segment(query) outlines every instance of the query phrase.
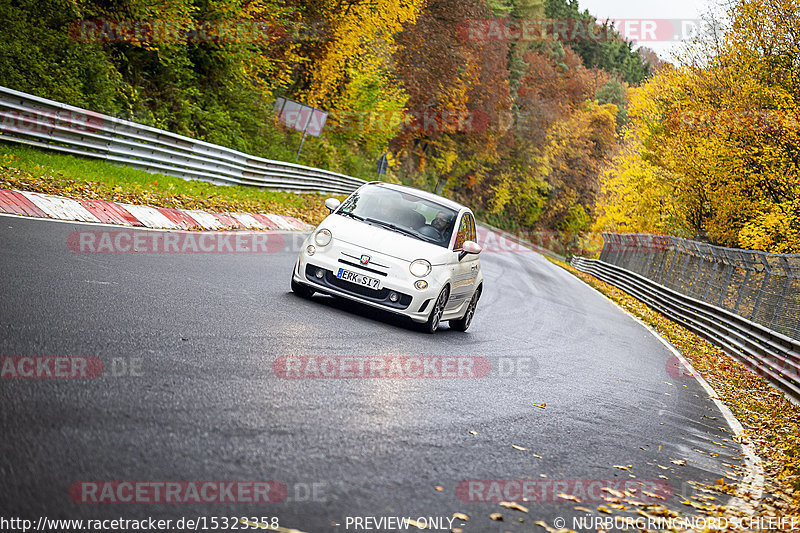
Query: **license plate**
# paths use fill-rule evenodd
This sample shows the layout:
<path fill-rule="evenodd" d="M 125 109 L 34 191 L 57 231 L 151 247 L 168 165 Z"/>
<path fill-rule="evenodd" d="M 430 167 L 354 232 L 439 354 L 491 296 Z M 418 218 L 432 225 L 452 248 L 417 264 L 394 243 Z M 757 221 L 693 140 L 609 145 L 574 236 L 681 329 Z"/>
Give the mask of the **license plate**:
<path fill-rule="evenodd" d="M 337 274 L 337 278 L 359 285 L 375 290 L 380 290 L 380 280 L 375 278 L 370 277 L 354 272 L 353 272 L 340 268 Z"/>

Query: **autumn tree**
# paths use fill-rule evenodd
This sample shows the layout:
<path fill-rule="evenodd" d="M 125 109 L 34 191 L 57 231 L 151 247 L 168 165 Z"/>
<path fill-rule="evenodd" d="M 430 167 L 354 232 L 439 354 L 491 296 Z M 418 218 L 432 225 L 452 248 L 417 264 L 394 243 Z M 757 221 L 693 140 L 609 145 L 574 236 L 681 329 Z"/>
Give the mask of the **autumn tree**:
<path fill-rule="evenodd" d="M 742 0 L 733 5 L 729 11 L 730 27 L 722 39 L 700 44 L 694 60 L 689 55 L 684 65 L 662 68 L 646 85 L 633 91 L 631 102 L 631 138 L 638 139 L 642 161 L 662 175 L 670 176 L 671 186 L 666 189 L 673 198 L 682 230 L 697 238 L 728 246 L 742 246 L 774 251 L 800 251 L 800 242 L 794 229 L 800 225 L 797 207 L 800 196 L 800 132 L 797 104 L 800 94 L 800 4 L 795 0 Z M 609 190 L 603 212 L 638 212 L 659 207 L 647 198 L 619 194 Z M 609 172 L 607 184 L 623 186 L 631 166 L 623 159 L 617 159 Z M 653 212 L 649 219 L 664 218 L 665 213 Z M 609 221 L 602 218 L 598 222 L 600 230 Z M 650 177 L 653 173 L 645 172 L 638 177 Z M 615 201 L 625 205 L 616 208 Z"/>

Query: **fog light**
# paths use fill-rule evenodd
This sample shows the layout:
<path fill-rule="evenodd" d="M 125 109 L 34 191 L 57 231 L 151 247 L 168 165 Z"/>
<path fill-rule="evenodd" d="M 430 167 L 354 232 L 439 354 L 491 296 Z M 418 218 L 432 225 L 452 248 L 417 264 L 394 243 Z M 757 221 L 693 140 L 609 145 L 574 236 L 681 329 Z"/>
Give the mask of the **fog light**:
<path fill-rule="evenodd" d="M 313 256 L 316 250 L 314 246 L 313 245 L 309 245 L 306 249 L 306 251 L 307 255 L 312 256 Z"/>
<path fill-rule="evenodd" d="M 391 292 L 389 296 L 390 301 L 393 302 L 397 302 L 399 298 L 398 294 L 394 292 Z"/>
<path fill-rule="evenodd" d="M 423 290 L 427 288 L 428 287 L 428 283 L 424 280 L 419 280 L 415 282 L 414 286 L 419 290 Z"/>
<path fill-rule="evenodd" d="M 324 276 L 324 272 L 322 269 L 318 269 L 315 274 L 315 275 L 318 279 L 322 279 Z"/>

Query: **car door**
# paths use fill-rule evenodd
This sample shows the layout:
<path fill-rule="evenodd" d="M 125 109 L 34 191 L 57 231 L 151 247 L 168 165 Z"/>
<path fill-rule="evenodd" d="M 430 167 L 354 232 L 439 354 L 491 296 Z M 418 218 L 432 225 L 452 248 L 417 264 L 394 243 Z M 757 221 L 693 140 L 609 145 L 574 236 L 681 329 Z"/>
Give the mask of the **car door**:
<path fill-rule="evenodd" d="M 474 219 L 471 213 L 465 211 L 460 218 L 456 238 L 453 245 L 453 259 L 454 263 L 453 276 L 451 283 L 451 293 L 447 307 L 450 311 L 457 309 L 470 299 L 473 293 L 476 280 L 478 275 L 479 263 L 477 254 L 467 254 L 459 261 L 459 256 L 463 250 L 463 243 L 470 240 L 475 242 L 476 238 Z"/>

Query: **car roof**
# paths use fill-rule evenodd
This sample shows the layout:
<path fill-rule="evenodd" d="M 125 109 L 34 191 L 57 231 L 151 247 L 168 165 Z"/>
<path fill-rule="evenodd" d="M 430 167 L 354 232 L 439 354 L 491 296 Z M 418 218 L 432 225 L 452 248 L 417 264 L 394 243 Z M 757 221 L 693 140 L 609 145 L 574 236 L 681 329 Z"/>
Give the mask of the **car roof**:
<path fill-rule="evenodd" d="M 384 182 L 373 181 L 366 184 L 368 186 L 378 186 L 403 192 L 408 192 L 420 197 L 421 198 L 432 201 L 459 212 L 464 209 L 470 210 L 467 207 L 459 203 L 449 199 L 423 190 L 408 186 Z"/>

